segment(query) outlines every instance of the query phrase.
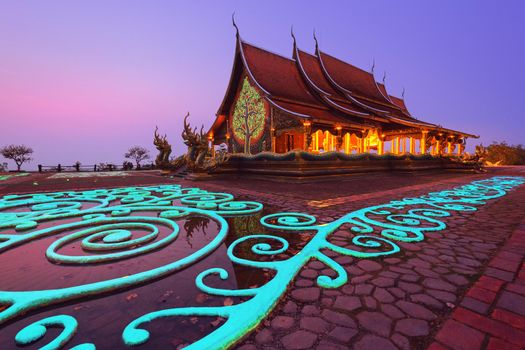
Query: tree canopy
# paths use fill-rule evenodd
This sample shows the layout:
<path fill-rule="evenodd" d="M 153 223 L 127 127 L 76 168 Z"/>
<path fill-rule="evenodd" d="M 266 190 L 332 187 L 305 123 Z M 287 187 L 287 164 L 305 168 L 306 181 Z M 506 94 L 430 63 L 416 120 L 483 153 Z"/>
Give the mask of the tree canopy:
<path fill-rule="evenodd" d="M 150 158 L 149 151 L 149 150 L 143 147 L 139 146 L 134 146 L 130 148 L 129 147 L 128 152 L 125 153 L 125 158 L 132 159 L 134 160 L 136 164 L 136 168 L 140 168 L 140 162 L 142 161 Z"/>
<path fill-rule="evenodd" d="M 17 169 L 19 172 L 23 163 L 28 162 L 32 160 L 31 156 L 33 152 L 33 148 L 23 145 L 15 145 L 11 144 L 0 149 L 0 153 L 4 158 L 13 160 L 17 166 Z"/>
<path fill-rule="evenodd" d="M 517 145 L 510 145 L 505 142 L 493 142 L 492 144 L 485 148 L 486 152 L 485 160 L 487 160 L 492 163 L 500 162 L 500 165 L 525 165 L 525 150 L 521 144 Z"/>

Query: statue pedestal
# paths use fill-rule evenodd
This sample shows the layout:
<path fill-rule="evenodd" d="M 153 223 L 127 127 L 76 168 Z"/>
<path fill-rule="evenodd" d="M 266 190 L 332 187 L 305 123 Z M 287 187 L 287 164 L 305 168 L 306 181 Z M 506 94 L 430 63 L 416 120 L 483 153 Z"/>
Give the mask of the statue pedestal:
<path fill-rule="evenodd" d="M 191 173 L 187 174 L 184 178 L 185 180 L 198 181 L 207 180 L 213 177 L 209 174 L 205 172 L 194 172 L 196 173 Z"/>

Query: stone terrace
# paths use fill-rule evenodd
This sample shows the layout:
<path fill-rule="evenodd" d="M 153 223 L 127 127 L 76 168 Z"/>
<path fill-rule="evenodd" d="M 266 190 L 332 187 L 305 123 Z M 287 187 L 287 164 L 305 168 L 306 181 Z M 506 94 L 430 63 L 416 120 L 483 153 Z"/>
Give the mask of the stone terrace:
<path fill-rule="evenodd" d="M 445 219 L 447 229 L 438 233 L 427 233 L 425 241 L 414 243 L 401 243 L 401 252 L 387 257 L 363 260 L 332 254 L 333 258 L 342 264 L 349 274 L 350 282 L 338 289 L 324 289 L 316 286 L 315 280 L 319 273 L 328 274 L 334 273 L 316 260 L 305 266 L 289 291 L 267 320 L 236 347 L 241 350 L 264 349 L 468 349 L 525 349 L 525 185 L 521 185 L 500 198 L 489 201 L 474 212 L 462 212 Z M 525 167 L 491 169 L 483 174 L 440 173 L 391 174 L 360 175 L 328 182 L 297 184 L 244 179 L 197 182 L 163 178 L 154 172 L 136 173 L 130 177 L 83 180 L 47 179 L 43 174 L 0 182 L 0 195 L 27 192 L 176 182 L 188 187 L 195 186 L 212 191 L 225 191 L 245 199 L 256 200 L 282 211 L 296 211 L 315 215 L 321 223 L 331 221 L 351 211 L 405 197 L 418 196 L 434 191 L 441 190 L 497 175 L 525 175 Z M 333 234 L 333 241 L 344 245 L 346 231 L 339 231 Z"/>
<path fill-rule="evenodd" d="M 260 329 L 246 339 L 238 349 L 403 349 L 445 349 L 520 348 L 525 346 L 524 324 L 525 320 L 524 276 L 518 272 L 525 254 L 523 238 L 515 237 L 520 231 L 517 227 L 525 217 L 525 189 L 519 187 L 503 197 L 489 202 L 477 211 L 455 214 L 446 220 L 447 229 L 438 233 L 428 233 L 424 242 L 400 244 L 402 251 L 390 257 L 362 260 L 334 255 L 335 259 L 344 265 L 351 279 L 348 284 L 337 290 L 321 289 L 314 284 L 319 271 L 333 273 L 320 263 L 314 260 L 304 268 L 287 296 Z M 372 192 L 351 196 L 348 201 L 321 209 L 312 207 L 312 203 L 296 201 L 287 205 L 290 210 L 302 210 L 322 218 L 320 212 L 329 216 L 328 221 L 356 209 L 408 196 L 417 196 L 433 191 L 449 188 L 492 175 L 457 175 L 451 178 L 441 175 L 442 180 L 401 187 L 393 190 Z M 345 231 L 333 234 L 343 243 Z M 515 169 L 500 174 L 520 174 Z M 506 247 L 514 241 L 512 248 Z"/>

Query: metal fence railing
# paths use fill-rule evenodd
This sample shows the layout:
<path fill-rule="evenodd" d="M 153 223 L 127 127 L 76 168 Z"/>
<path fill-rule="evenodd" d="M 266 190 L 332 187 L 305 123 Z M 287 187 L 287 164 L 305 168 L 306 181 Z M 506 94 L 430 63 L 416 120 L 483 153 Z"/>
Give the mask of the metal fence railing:
<path fill-rule="evenodd" d="M 150 170 L 155 169 L 155 165 L 153 163 L 139 166 L 141 168 L 134 168 L 133 166 L 125 165 L 119 165 L 100 163 L 101 164 L 87 165 L 80 164 L 68 165 L 64 165 L 58 164 L 55 166 L 44 165 L 38 164 L 38 172 L 86 172 L 109 171 L 117 171 L 140 170 Z"/>

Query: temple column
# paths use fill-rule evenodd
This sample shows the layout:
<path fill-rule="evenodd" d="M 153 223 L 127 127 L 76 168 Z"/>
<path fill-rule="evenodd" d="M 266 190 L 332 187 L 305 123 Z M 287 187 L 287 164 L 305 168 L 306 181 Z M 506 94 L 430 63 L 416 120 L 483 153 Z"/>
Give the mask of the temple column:
<path fill-rule="evenodd" d="M 271 131 L 271 150 L 274 154 L 276 150 L 276 140 L 275 129 L 272 128 Z"/>
<path fill-rule="evenodd" d="M 341 126 L 337 126 L 336 128 L 337 132 L 336 141 L 336 151 L 339 152 L 342 146 L 343 139 L 342 138 L 342 128 Z"/>
<path fill-rule="evenodd" d="M 379 155 L 383 155 L 384 153 L 384 135 L 378 132 L 379 137 L 378 138 L 378 153 Z"/>
<path fill-rule="evenodd" d="M 409 139 L 409 152 L 412 154 L 416 154 L 415 147 L 415 141 L 413 137 L 411 136 Z"/>
<path fill-rule="evenodd" d="M 360 140 L 360 153 L 364 153 L 366 152 L 365 147 L 365 139 L 364 132 Z"/>
<path fill-rule="evenodd" d="M 304 140 L 303 145 L 303 150 L 306 151 L 310 151 L 311 149 L 312 140 L 311 129 L 311 122 L 307 121 L 306 120 L 303 124 L 303 136 Z"/>
<path fill-rule="evenodd" d="M 437 140 L 435 144 L 434 154 L 437 155 L 439 155 L 441 151 L 441 143 L 440 145 L 441 141 L 439 140 Z"/>
<path fill-rule="evenodd" d="M 447 154 L 450 154 L 448 155 L 452 154 L 452 142 L 448 141 L 450 142 L 447 142 Z"/>
<path fill-rule="evenodd" d="M 400 137 L 398 136 L 394 139 L 396 140 L 395 144 L 396 143 L 395 153 L 396 155 L 400 154 Z"/>
<path fill-rule="evenodd" d="M 270 120 L 270 126 L 271 144 L 271 149 L 272 153 L 275 153 L 276 149 L 276 139 L 273 116 L 273 108 L 271 109 Z"/>
<path fill-rule="evenodd" d="M 458 142 L 457 146 L 458 148 L 457 154 L 458 156 L 462 156 L 464 151 L 465 151 L 466 143 L 466 138 L 461 138 Z"/>
<path fill-rule="evenodd" d="M 428 131 L 423 130 L 425 131 L 422 131 L 422 135 L 420 141 L 420 153 L 425 155 L 427 147 L 426 146 L 426 140 L 428 132 Z"/>
<path fill-rule="evenodd" d="M 401 154 L 407 153 L 406 152 L 406 139 L 405 137 L 401 137 Z"/>

